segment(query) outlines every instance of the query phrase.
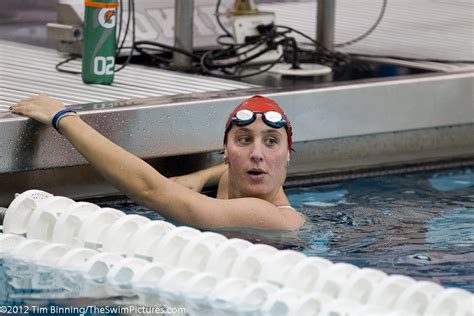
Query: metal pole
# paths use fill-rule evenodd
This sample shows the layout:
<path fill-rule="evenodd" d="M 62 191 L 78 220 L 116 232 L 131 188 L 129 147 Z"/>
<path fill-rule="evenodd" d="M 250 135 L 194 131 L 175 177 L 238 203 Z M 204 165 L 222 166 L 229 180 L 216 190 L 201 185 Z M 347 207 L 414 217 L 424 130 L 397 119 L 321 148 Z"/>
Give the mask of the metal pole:
<path fill-rule="evenodd" d="M 175 39 L 174 46 L 177 48 L 182 49 L 191 53 L 193 49 L 193 18 L 194 0 L 175 0 Z M 191 68 L 192 63 L 192 59 L 188 56 L 178 52 L 174 52 L 173 59 L 176 67 L 182 69 L 187 69 Z"/>
<path fill-rule="evenodd" d="M 317 35 L 317 41 L 325 47 L 331 50 L 335 49 L 334 48 L 335 19 L 335 14 L 336 0 L 317 0 Z"/>

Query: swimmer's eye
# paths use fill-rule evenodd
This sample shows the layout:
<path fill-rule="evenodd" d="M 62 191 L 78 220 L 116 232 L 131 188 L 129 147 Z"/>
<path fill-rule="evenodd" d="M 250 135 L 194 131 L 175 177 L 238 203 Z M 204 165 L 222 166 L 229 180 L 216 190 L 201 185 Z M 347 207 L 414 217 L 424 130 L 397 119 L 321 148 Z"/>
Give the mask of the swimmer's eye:
<path fill-rule="evenodd" d="M 268 137 L 270 138 L 265 139 L 265 145 L 269 146 L 273 146 L 279 143 L 279 140 L 278 139 L 273 137 Z"/>
<path fill-rule="evenodd" d="M 251 143 L 251 139 L 252 141 L 251 137 L 247 136 L 242 136 L 238 137 L 238 142 L 242 144 L 247 144 Z"/>

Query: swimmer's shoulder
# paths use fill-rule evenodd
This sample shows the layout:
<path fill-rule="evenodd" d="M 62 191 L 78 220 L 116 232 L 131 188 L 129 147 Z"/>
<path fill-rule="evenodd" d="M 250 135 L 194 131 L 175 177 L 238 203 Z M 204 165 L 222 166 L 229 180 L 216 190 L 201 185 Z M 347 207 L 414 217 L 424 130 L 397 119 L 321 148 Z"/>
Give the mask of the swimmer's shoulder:
<path fill-rule="evenodd" d="M 280 209 L 292 209 L 292 210 L 296 211 L 296 209 L 290 205 L 277 205 L 276 207 Z"/>
<path fill-rule="evenodd" d="M 288 217 L 287 218 L 293 222 L 294 221 L 298 221 L 299 218 L 299 227 L 301 227 L 306 222 L 306 218 L 303 214 L 298 211 L 293 207 L 290 205 L 276 205 L 276 206 L 278 209 L 291 211 L 292 212 L 286 212 Z"/>

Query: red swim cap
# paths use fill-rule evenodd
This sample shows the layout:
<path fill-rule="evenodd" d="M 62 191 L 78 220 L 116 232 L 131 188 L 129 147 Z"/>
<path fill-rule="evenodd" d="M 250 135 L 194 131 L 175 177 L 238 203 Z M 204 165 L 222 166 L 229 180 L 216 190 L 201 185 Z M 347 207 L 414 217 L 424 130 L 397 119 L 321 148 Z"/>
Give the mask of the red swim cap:
<path fill-rule="evenodd" d="M 286 130 L 287 134 L 288 148 L 290 151 L 292 148 L 292 127 L 290 122 L 288 118 L 284 112 L 278 104 L 273 100 L 263 96 L 257 95 L 244 101 L 236 107 L 233 111 L 229 116 L 225 126 L 224 145 L 227 143 L 227 137 L 230 125 L 231 125 L 232 119 L 237 112 L 241 110 L 249 110 L 253 112 L 263 112 L 274 111 L 280 113 L 287 122 L 287 126 L 284 126 Z"/>

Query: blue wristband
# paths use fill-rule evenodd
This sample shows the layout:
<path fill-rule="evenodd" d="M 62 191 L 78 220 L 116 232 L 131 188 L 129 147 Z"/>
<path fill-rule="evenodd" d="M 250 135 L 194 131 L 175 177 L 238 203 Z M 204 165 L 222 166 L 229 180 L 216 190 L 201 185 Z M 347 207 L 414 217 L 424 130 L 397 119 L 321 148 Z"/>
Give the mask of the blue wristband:
<path fill-rule="evenodd" d="M 72 113 L 77 114 L 76 111 L 69 109 L 65 109 L 58 111 L 54 116 L 52 120 L 52 125 L 56 130 L 58 132 L 61 134 L 61 133 L 59 130 L 58 124 L 60 119 L 67 115 L 68 113 Z"/>

